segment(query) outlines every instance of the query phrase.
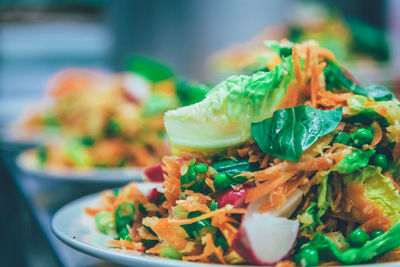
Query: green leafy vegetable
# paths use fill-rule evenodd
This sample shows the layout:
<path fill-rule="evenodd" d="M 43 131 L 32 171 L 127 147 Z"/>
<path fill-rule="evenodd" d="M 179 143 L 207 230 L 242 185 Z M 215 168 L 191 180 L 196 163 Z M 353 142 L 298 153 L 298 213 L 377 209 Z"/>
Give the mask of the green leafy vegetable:
<path fill-rule="evenodd" d="M 186 106 L 194 104 L 203 100 L 210 89 L 207 85 L 200 83 L 193 83 L 185 81 L 182 81 L 177 84 L 177 94 L 179 99 L 182 104 L 182 106 Z"/>
<path fill-rule="evenodd" d="M 145 116 L 152 116 L 159 115 L 166 111 L 170 109 L 176 108 L 178 106 L 178 100 L 176 96 L 167 96 L 160 94 L 152 94 L 152 95 L 146 98 L 143 104 L 142 115 Z"/>
<path fill-rule="evenodd" d="M 327 61 L 327 65 L 323 70 L 325 77 L 326 83 L 326 87 L 328 90 L 339 89 L 337 90 L 345 89 L 358 95 L 366 96 L 372 98 L 377 101 L 386 101 L 391 100 L 395 97 L 391 90 L 381 85 L 368 84 L 361 86 L 356 83 L 352 80 L 344 73 L 339 65 L 335 62 L 331 61 Z"/>
<path fill-rule="evenodd" d="M 40 166 L 43 166 L 45 163 L 47 159 L 48 155 L 46 147 L 44 145 L 40 145 L 37 149 L 37 158 Z"/>
<path fill-rule="evenodd" d="M 370 158 L 374 155 L 375 151 L 376 150 L 359 150 L 357 149 L 344 157 L 338 164 L 336 168 L 337 171 L 341 173 L 350 173 L 356 170 L 364 167 L 368 165 Z"/>
<path fill-rule="evenodd" d="M 74 138 L 69 140 L 68 140 L 64 147 L 66 155 L 68 158 L 70 160 L 75 164 L 79 166 L 86 166 L 90 165 L 91 159 L 86 146 L 82 144 L 81 140 L 78 138 Z"/>
<path fill-rule="evenodd" d="M 244 172 L 253 172 L 259 170 L 259 166 L 258 163 L 254 163 L 250 162 L 249 163 L 247 159 L 243 160 L 225 160 L 213 163 L 212 166 L 214 169 L 220 173 L 224 173 L 232 175 L 235 175 L 240 174 Z"/>
<path fill-rule="evenodd" d="M 162 81 L 174 77 L 174 73 L 170 67 L 156 60 L 142 56 L 136 55 L 131 57 L 127 61 L 126 66 L 129 71 L 139 74 L 151 81 L 156 82 Z"/>
<path fill-rule="evenodd" d="M 197 151 L 217 150 L 222 149 L 243 143 L 251 138 L 250 122 L 259 122 L 271 115 L 277 109 L 284 97 L 288 86 L 294 76 L 293 67 L 291 57 L 287 57 L 275 69 L 269 72 L 258 72 L 250 76 L 232 76 L 212 89 L 207 95 L 204 100 L 198 103 L 166 112 L 164 117 L 164 121 L 168 137 L 171 145 L 175 147 L 181 147 L 193 149 Z"/>
<path fill-rule="evenodd" d="M 391 178 L 384 176 L 381 172 L 381 168 L 369 165 L 345 176 L 344 181 L 346 187 L 350 181 L 355 181 L 359 184 L 365 185 L 365 192 L 369 200 L 373 203 L 381 207 L 382 207 L 384 215 L 391 219 L 394 223 L 400 221 L 400 195 L 399 193 L 393 184 Z"/>
<path fill-rule="evenodd" d="M 314 237 L 305 247 L 309 247 L 317 250 L 319 254 L 324 256 L 326 260 L 337 260 L 345 264 L 355 264 L 371 260 L 377 256 L 382 255 L 400 246 L 400 222 L 393 226 L 390 230 L 383 234 L 373 239 L 368 241 L 360 248 L 351 248 L 343 252 L 340 252 L 333 242 L 326 236 L 319 232 L 316 233 Z"/>
<path fill-rule="evenodd" d="M 321 137 L 327 135 L 335 129 L 341 120 L 342 116 L 342 108 L 327 111 L 319 110 L 309 106 L 304 105 L 275 111 L 272 117 L 251 125 L 252 136 L 262 150 L 264 152 L 275 157 L 283 159 L 297 162 L 300 158 L 303 152 Z"/>

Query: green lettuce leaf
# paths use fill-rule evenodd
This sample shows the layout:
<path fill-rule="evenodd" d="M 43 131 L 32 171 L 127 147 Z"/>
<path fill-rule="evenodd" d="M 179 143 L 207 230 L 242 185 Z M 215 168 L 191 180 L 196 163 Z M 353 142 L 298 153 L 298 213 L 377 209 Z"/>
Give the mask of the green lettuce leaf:
<path fill-rule="evenodd" d="M 380 167 L 370 166 L 366 166 L 366 167 L 345 176 L 344 180 L 345 184 L 346 184 L 354 180 L 358 183 L 367 185 L 365 191 L 370 201 L 377 205 L 381 206 L 383 209 L 384 215 L 392 219 L 394 223 L 400 221 L 400 194 L 394 186 L 391 179 L 385 176 L 381 173 L 382 169 Z"/>
<path fill-rule="evenodd" d="M 219 84 L 209 92 L 204 100 L 198 103 L 166 112 L 164 118 L 164 122 L 171 146 L 198 150 L 196 151 L 220 150 L 243 143 L 251 138 L 251 131 L 250 126 L 252 122 L 259 122 L 270 116 L 278 108 L 286 93 L 289 83 L 293 80 L 294 74 L 291 57 L 287 57 L 284 61 L 273 70 L 269 72 L 257 72 L 250 76 L 241 75 L 239 76 L 232 76 Z"/>
<path fill-rule="evenodd" d="M 313 108 L 314 107 L 304 105 L 275 111 L 272 117 L 251 125 L 252 136 L 262 150 L 264 152 L 274 157 L 297 162 L 300 158 L 302 153 L 321 137 L 326 135 L 335 130 L 342 118 L 342 108 L 324 111 Z"/>

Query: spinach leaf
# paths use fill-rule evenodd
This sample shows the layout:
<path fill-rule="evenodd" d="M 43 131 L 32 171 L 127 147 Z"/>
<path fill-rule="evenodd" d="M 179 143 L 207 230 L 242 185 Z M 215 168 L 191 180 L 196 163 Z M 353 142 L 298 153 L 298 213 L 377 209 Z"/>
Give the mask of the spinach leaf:
<path fill-rule="evenodd" d="M 259 166 L 258 163 L 251 163 L 247 159 L 243 160 L 225 160 L 213 163 L 212 166 L 214 169 L 220 173 L 224 173 L 232 175 L 235 175 L 240 174 L 244 172 L 253 172 L 259 170 Z"/>
<path fill-rule="evenodd" d="M 375 150 L 355 150 L 348 155 L 343 158 L 338 164 L 336 168 L 337 171 L 341 173 L 350 173 L 356 170 L 364 167 L 367 166 L 371 156 L 375 154 Z"/>
<path fill-rule="evenodd" d="M 319 110 L 309 106 L 304 105 L 275 111 L 272 117 L 257 123 L 252 123 L 251 128 L 252 136 L 262 150 L 264 152 L 275 157 L 283 159 L 297 162 L 300 158 L 303 152 L 321 137 L 326 135 L 335 130 L 342 117 L 342 108 L 327 111 Z"/>
<path fill-rule="evenodd" d="M 393 99 L 394 95 L 392 91 L 388 88 L 382 85 L 372 84 L 366 84 L 361 87 L 361 89 L 360 94 L 363 95 L 368 96 L 372 98 L 376 101 L 388 101 Z"/>
<path fill-rule="evenodd" d="M 393 92 L 388 88 L 382 85 L 370 84 L 363 85 L 361 86 L 352 81 L 350 78 L 345 75 L 340 66 L 336 63 L 332 61 L 327 61 L 327 65 L 323 71 L 325 76 L 326 86 L 327 90 L 340 89 L 338 90 L 345 89 L 358 95 L 366 96 L 372 98 L 377 101 L 384 101 L 393 100 L 394 96 Z"/>
<path fill-rule="evenodd" d="M 126 67 L 129 71 L 136 73 L 143 76 L 149 80 L 155 82 L 162 81 L 174 77 L 174 73 L 170 67 L 158 61 L 144 56 L 134 55 L 127 60 Z"/>

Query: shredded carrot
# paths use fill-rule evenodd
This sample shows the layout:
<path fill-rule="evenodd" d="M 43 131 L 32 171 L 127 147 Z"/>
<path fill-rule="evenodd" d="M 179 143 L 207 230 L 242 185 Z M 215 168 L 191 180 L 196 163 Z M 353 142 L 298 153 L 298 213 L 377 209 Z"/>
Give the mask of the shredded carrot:
<path fill-rule="evenodd" d="M 187 234 L 183 231 L 185 230 L 177 225 L 170 224 L 167 218 L 162 219 L 155 217 L 147 217 L 142 220 L 143 224 L 150 228 L 156 233 L 160 240 L 164 241 L 174 248 L 178 250 L 183 250 L 188 246 L 188 242 L 185 238 Z"/>
<path fill-rule="evenodd" d="M 390 229 L 392 224 L 392 220 L 385 216 L 376 216 L 378 217 L 374 217 L 368 220 L 361 225 L 360 228 L 364 230 L 365 232 L 370 233 L 376 230 L 381 230 L 386 231 Z"/>
<path fill-rule="evenodd" d="M 375 110 L 378 114 L 384 117 L 385 117 L 389 114 L 388 113 L 387 107 L 382 105 L 382 106 L 377 107 Z"/>
<path fill-rule="evenodd" d="M 276 264 L 275 267 L 295 267 L 296 265 L 293 261 L 287 260 L 283 261 L 281 261 Z"/>
<path fill-rule="evenodd" d="M 260 156 L 259 155 L 251 154 L 248 161 L 251 162 L 259 162 L 260 160 Z"/>
<path fill-rule="evenodd" d="M 187 211 L 191 212 L 196 211 L 200 211 L 203 213 L 208 213 L 210 210 L 208 206 L 209 205 L 206 205 L 207 201 L 211 199 L 207 196 L 200 193 L 194 193 L 193 191 L 187 190 L 188 191 L 184 191 L 190 196 L 184 200 L 180 200 L 176 201 L 177 205 L 181 206 L 182 207 Z"/>
<path fill-rule="evenodd" d="M 287 172 L 281 173 L 281 175 L 274 179 L 269 180 L 250 189 L 247 194 L 246 197 L 245 202 L 248 203 L 265 195 L 269 193 L 273 190 L 278 186 L 284 183 L 288 180 L 294 175 L 296 171 Z"/>
<path fill-rule="evenodd" d="M 270 155 L 266 154 L 260 164 L 260 168 L 263 169 L 267 167 L 268 166 L 268 162 L 270 158 Z"/>
<path fill-rule="evenodd" d="M 216 214 L 216 215 L 212 217 L 212 221 L 211 222 L 212 226 L 219 228 L 219 229 L 224 236 L 227 241 L 228 245 L 231 245 L 232 241 L 238 230 L 232 225 L 229 223 L 234 223 L 238 224 L 238 222 L 232 218 L 223 214 Z"/>
<path fill-rule="evenodd" d="M 91 216 L 95 216 L 100 212 L 104 210 L 102 209 L 96 208 L 86 207 L 85 208 L 85 213 Z"/>
<path fill-rule="evenodd" d="M 320 47 L 315 47 L 312 49 L 316 49 L 318 55 L 330 60 L 335 60 L 335 56 L 334 53 L 327 49 Z"/>
<path fill-rule="evenodd" d="M 237 151 L 240 157 L 244 157 L 247 156 L 250 151 L 250 148 L 252 147 L 248 146 L 241 149 L 238 149 Z"/>
<path fill-rule="evenodd" d="M 122 248 L 129 249 L 141 252 L 143 252 L 145 249 L 142 243 L 141 242 L 135 243 L 137 242 L 126 241 L 128 240 L 119 239 L 121 240 L 112 240 L 106 241 L 111 245 L 116 246 Z"/>
<path fill-rule="evenodd" d="M 228 205 L 223 208 L 215 210 L 197 217 L 188 219 L 174 219 L 164 218 L 159 220 L 165 220 L 170 224 L 178 225 L 182 225 L 191 224 L 198 221 L 212 217 L 217 214 L 225 213 L 240 214 L 245 214 L 247 211 L 247 209 L 233 208 L 229 207 L 229 205 Z"/>
<path fill-rule="evenodd" d="M 162 249 L 168 247 L 165 245 L 163 245 L 160 243 L 158 244 L 153 247 L 146 250 L 145 253 L 149 254 L 160 255 L 159 251 Z"/>
<path fill-rule="evenodd" d="M 378 122 L 374 121 L 376 122 L 371 123 L 373 124 L 371 125 L 374 131 L 374 134 L 372 142 L 368 146 L 364 147 L 364 151 L 366 149 L 370 149 L 377 145 L 382 139 L 382 130 Z"/>
<path fill-rule="evenodd" d="M 399 160 L 400 150 L 400 140 L 397 140 L 396 144 L 392 152 L 392 155 L 395 162 L 397 162 Z"/>
<path fill-rule="evenodd" d="M 296 78 L 298 83 L 301 84 L 303 83 L 302 78 L 302 74 L 301 69 L 299 56 L 298 52 L 298 48 L 297 45 L 294 45 L 292 51 L 292 57 L 295 74 Z"/>
<path fill-rule="evenodd" d="M 202 238 L 202 243 L 206 245 L 205 246 L 202 253 L 200 255 L 186 256 L 182 257 L 182 260 L 187 261 L 195 261 L 210 262 L 209 258 L 208 257 L 214 254 L 219 261 L 220 263 L 225 264 L 227 264 L 226 263 L 223 257 L 223 252 L 222 247 L 218 246 L 218 247 L 215 246 L 212 235 L 209 233 Z"/>
<path fill-rule="evenodd" d="M 162 204 L 168 209 L 176 205 L 176 201 L 180 199 L 180 190 L 181 186 L 180 181 L 180 169 L 183 163 L 171 157 L 164 157 L 163 160 L 162 168 L 164 172 L 164 182 L 165 194 L 166 201 Z"/>
<path fill-rule="evenodd" d="M 311 106 L 316 108 L 317 95 L 318 77 L 318 69 L 317 62 L 314 60 L 310 62 L 312 62 L 311 71 L 310 93 L 311 102 Z M 314 49 L 311 53 L 311 55 L 315 56 Z"/>
<path fill-rule="evenodd" d="M 301 183 L 305 177 L 300 177 L 294 180 L 290 180 L 283 185 L 280 186 L 276 188 L 269 194 L 269 198 L 263 203 L 261 204 L 259 208 L 259 212 L 263 213 L 268 211 L 272 209 L 272 208 L 276 208 L 280 209 L 285 203 L 287 199 Z"/>

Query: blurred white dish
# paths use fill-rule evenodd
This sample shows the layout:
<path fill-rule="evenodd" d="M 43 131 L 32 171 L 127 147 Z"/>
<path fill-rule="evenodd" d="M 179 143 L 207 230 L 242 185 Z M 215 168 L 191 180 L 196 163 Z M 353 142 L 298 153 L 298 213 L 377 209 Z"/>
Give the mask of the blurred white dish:
<path fill-rule="evenodd" d="M 144 168 L 127 167 L 113 168 L 99 168 L 77 169 L 72 168 L 68 169 L 52 169 L 40 167 L 33 155 L 28 151 L 21 152 L 16 159 L 16 164 L 20 170 L 21 170 L 26 174 L 33 177 L 41 179 L 46 179 L 54 181 L 88 183 L 105 184 L 122 185 L 134 181 L 139 182 L 143 182 L 143 176 Z"/>

